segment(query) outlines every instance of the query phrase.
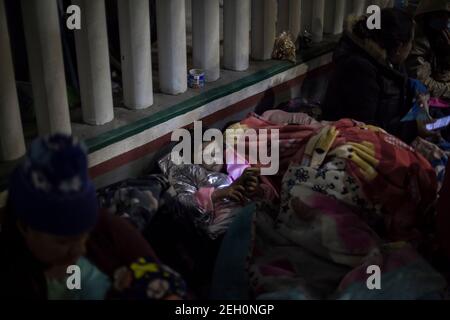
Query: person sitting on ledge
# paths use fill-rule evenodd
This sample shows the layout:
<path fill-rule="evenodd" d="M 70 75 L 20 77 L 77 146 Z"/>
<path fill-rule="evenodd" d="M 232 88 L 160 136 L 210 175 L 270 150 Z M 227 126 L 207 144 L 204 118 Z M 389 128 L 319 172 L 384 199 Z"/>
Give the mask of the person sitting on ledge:
<path fill-rule="evenodd" d="M 404 122 L 400 121 L 413 106 L 414 99 L 418 100 L 425 108 L 427 97 L 416 93 L 412 84 L 416 81 L 410 81 L 404 67 L 404 63 L 411 50 L 414 37 L 414 21 L 408 13 L 396 8 L 386 8 L 381 11 L 381 29 L 369 29 L 367 25 L 368 16 L 363 16 L 356 19 L 350 19 L 347 28 L 336 49 L 333 58 L 335 69 L 328 86 L 323 105 L 323 120 L 334 121 L 344 118 L 349 118 L 380 127 L 408 143 L 414 140 L 418 135 L 423 136 L 433 135 L 425 127 L 427 122 L 423 120 Z"/>

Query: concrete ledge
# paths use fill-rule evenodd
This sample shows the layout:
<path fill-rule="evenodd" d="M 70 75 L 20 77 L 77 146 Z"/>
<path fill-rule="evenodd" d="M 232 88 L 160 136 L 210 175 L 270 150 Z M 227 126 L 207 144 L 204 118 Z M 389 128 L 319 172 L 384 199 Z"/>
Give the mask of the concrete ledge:
<path fill-rule="evenodd" d="M 211 85 L 211 90 L 206 87 L 203 91 L 197 90 L 190 90 L 186 93 L 187 99 L 180 96 L 168 96 L 178 102 L 172 105 L 161 105 L 156 108 L 151 107 L 145 110 L 134 111 L 122 109 L 122 113 L 131 114 L 127 122 L 122 118 L 120 112 L 116 116 L 114 123 L 96 127 L 78 123 L 75 116 L 72 125 L 74 135 L 84 139 L 89 149 L 89 164 L 91 177 L 96 178 L 121 166 L 153 152 L 170 141 L 170 133 L 177 128 L 185 127 L 197 120 L 203 120 L 209 125 L 232 114 L 242 113 L 259 96 L 269 89 L 281 90 L 280 88 L 294 81 L 299 81 L 312 71 L 318 70 L 331 64 L 332 52 L 336 44 L 338 37 L 333 37 L 314 47 L 303 52 L 297 56 L 297 64 L 284 61 L 273 61 L 259 62 L 260 66 L 269 65 L 264 68 L 223 85 Z M 0 190 L 6 190 L 6 177 L 11 170 L 2 170 L 0 176 Z"/>
<path fill-rule="evenodd" d="M 194 121 L 202 119 L 231 106 L 250 97 L 306 74 L 311 71 L 327 65 L 331 62 L 334 43 L 330 43 L 326 46 L 322 46 L 319 51 L 314 52 L 314 56 L 299 56 L 299 61 L 295 64 L 282 61 L 278 61 L 270 68 L 256 72 L 256 73 L 229 84 L 203 92 L 198 95 L 150 116 L 144 118 L 131 124 L 112 130 L 86 141 L 89 148 L 89 166 L 93 168 L 105 162 L 166 135 L 178 128 L 187 126 Z"/>
<path fill-rule="evenodd" d="M 306 50 L 297 56 L 297 63 L 294 64 L 286 61 L 277 61 L 271 60 L 263 63 L 270 65 L 268 67 L 246 76 L 239 78 L 235 81 L 208 90 L 208 83 L 204 91 L 198 90 L 190 90 L 186 93 L 187 99 L 169 106 L 165 105 L 161 110 L 146 117 L 145 113 L 150 113 L 159 106 L 153 106 L 145 110 L 133 111 L 128 111 L 137 114 L 141 113 L 145 117 L 131 123 L 124 125 L 109 130 L 94 137 L 87 137 L 86 141 L 90 152 L 94 152 L 114 143 L 134 135 L 138 133 L 203 106 L 211 102 L 251 87 L 260 82 L 278 76 L 267 88 L 273 87 L 284 81 L 288 81 L 290 75 L 298 76 L 316 68 L 314 64 L 318 58 L 323 60 L 321 56 L 331 52 L 334 48 L 336 43 L 335 38 L 331 38 L 330 40 L 310 49 Z M 80 131 L 98 131 L 98 127 L 91 129 L 85 125 L 73 124 L 74 134 L 82 137 L 87 134 Z M 259 62 L 252 62 L 252 64 L 262 64 Z M 246 73 L 232 72 L 235 74 L 244 74 Z M 244 93 L 243 99 L 247 98 Z M 155 96 L 161 95 L 156 93 Z M 108 124 L 103 127 L 107 128 Z"/>

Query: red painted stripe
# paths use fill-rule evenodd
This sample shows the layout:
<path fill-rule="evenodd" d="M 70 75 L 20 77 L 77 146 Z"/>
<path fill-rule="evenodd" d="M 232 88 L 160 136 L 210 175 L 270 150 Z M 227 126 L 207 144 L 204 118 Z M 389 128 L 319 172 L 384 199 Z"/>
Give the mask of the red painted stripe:
<path fill-rule="evenodd" d="M 92 178 L 100 176 L 114 169 L 133 161 L 157 151 L 160 148 L 166 144 L 171 142 L 171 132 L 146 144 L 129 151 L 95 166 L 89 169 L 89 173 Z M 264 92 L 263 93 L 256 95 L 242 101 L 208 116 L 202 119 L 203 125 L 205 126 L 209 126 L 217 122 L 243 110 L 250 105 L 257 103 L 260 95 L 263 96 Z M 189 129 L 193 127 L 193 123 L 184 127 Z"/>
<path fill-rule="evenodd" d="M 265 91 L 250 97 L 230 106 L 216 112 L 202 119 L 204 126 L 209 126 L 232 115 L 240 112 L 260 102 L 268 90 L 269 92 L 271 89 L 274 94 L 287 91 L 292 87 L 301 84 L 307 76 L 312 77 L 316 76 L 332 68 L 331 65 L 326 65 L 291 80 L 283 83 Z M 170 142 L 171 132 L 142 146 L 136 148 L 95 166 L 89 169 L 89 173 L 92 178 L 95 178 L 133 161 L 155 152 L 164 145 Z M 186 128 L 191 128 L 193 124 L 189 124 Z"/>

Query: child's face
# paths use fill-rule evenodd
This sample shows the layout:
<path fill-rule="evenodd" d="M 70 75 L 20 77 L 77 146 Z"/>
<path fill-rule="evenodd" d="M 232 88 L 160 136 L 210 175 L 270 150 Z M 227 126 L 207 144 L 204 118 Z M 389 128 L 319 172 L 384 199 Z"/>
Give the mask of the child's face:
<path fill-rule="evenodd" d="M 413 35 L 411 39 L 406 43 L 402 44 L 397 50 L 397 52 L 395 56 L 393 57 L 392 62 L 397 64 L 401 64 L 406 61 L 412 49 L 413 45 L 414 36 L 414 32 L 413 30 Z"/>
<path fill-rule="evenodd" d="M 64 236 L 58 236 L 45 233 L 34 230 L 28 227 L 20 227 L 21 232 L 29 249 L 35 258 L 49 267 L 56 266 L 61 266 L 66 267 L 75 264 L 80 257 L 86 254 L 86 244 L 89 235 L 86 233 L 76 236 L 72 236 L 68 237 Z"/>

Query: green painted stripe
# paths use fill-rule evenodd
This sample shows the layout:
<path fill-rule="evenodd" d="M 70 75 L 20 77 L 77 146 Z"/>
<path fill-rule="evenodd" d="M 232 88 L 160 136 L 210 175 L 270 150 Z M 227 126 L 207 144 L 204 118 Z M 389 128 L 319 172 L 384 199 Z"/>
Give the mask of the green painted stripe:
<path fill-rule="evenodd" d="M 162 111 L 135 122 L 116 129 L 111 130 L 94 138 L 86 140 L 87 145 L 90 153 L 99 150 L 117 142 L 137 134 L 143 131 L 200 107 L 210 102 L 231 94 L 247 87 L 276 75 L 315 58 L 333 51 L 337 38 L 327 43 L 323 43 L 316 47 L 304 51 L 297 56 L 297 61 L 295 64 L 281 60 L 269 68 L 261 70 L 239 80 L 223 86 L 209 90 L 192 98 L 170 107 Z M 8 167 L 6 171 L 0 174 L 0 191 L 6 190 L 9 175 L 14 166 Z"/>
<path fill-rule="evenodd" d="M 315 58 L 333 51 L 337 42 L 333 41 L 305 51 L 297 56 L 297 61 L 295 64 L 285 61 L 280 61 L 271 67 L 257 72 L 232 83 L 216 88 L 207 91 L 173 106 L 169 107 L 164 110 L 135 122 L 116 129 L 111 130 L 94 138 L 86 140 L 87 145 L 90 153 L 99 150 L 119 141 L 123 140 L 176 117 L 194 110 L 210 102 L 231 94 L 276 75 Z"/>

